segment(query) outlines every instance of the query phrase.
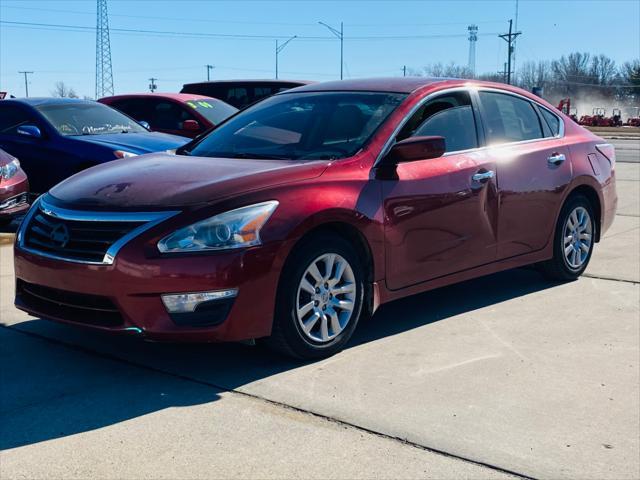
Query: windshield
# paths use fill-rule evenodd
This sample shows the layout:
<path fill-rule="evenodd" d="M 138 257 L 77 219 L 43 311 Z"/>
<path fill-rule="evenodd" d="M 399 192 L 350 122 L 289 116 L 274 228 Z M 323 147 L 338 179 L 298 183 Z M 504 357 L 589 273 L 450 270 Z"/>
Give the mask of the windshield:
<path fill-rule="evenodd" d="M 133 120 L 110 107 L 97 103 L 74 103 L 43 105 L 36 107 L 39 111 L 61 135 L 67 136 L 82 135 L 92 135 L 118 133 L 138 133 L 148 131 Z"/>
<path fill-rule="evenodd" d="M 238 109 L 223 102 L 212 99 L 207 100 L 191 100 L 186 102 L 186 105 L 193 109 L 210 121 L 213 125 L 217 125 L 227 118 L 236 113 Z"/>
<path fill-rule="evenodd" d="M 377 129 L 407 95 L 401 94 L 358 92 L 311 92 L 307 93 L 287 93 L 271 97 L 240 113 L 213 131 L 187 153 L 197 156 L 235 158 L 267 158 L 299 160 L 335 159 L 350 157 L 358 152 Z"/>

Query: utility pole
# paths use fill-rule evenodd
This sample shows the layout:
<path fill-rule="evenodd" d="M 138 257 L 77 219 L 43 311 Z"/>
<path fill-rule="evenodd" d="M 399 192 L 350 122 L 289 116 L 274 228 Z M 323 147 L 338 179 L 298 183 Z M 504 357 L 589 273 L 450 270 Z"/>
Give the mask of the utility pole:
<path fill-rule="evenodd" d="M 150 92 L 153 93 L 157 90 L 157 85 L 155 82 L 159 79 L 153 77 L 148 80 L 150 81 L 149 88 Z"/>
<path fill-rule="evenodd" d="M 340 31 L 334 28 L 323 22 L 319 21 L 318 23 L 324 26 L 332 33 L 338 38 L 340 39 L 340 79 L 343 80 L 343 64 L 344 66 L 343 57 L 344 34 L 343 27 L 343 22 L 340 23 Z"/>
<path fill-rule="evenodd" d="M 96 81 L 95 92 L 96 98 L 113 95 L 114 91 L 111 56 L 109 27 L 107 5 L 107 0 L 97 0 L 97 15 L 96 38 Z"/>
<path fill-rule="evenodd" d="M 503 70 L 498 72 L 497 73 L 502 76 L 503 82 L 506 83 L 507 81 L 507 62 L 505 62 L 503 68 Z"/>
<path fill-rule="evenodd" d="M 403 68 L 403 77 L 406 77 L 407 69 L 406 65 L 404 65 Z"/>
<path fill-rule="evenodd" d="M 294 35 L 283 43 L 282 45 L 279 45 L 279 42 L 276 38 L 275 57 L 275 78 L 278 79 L 278 73 L 279 75 L 278 66 L 278 60 L 279 54 L 287 45 L 290 42 L 294 39 L 297 38 L 297 35 Z"/>
<path fill-rule="evenodd" d="M 516 70 L 516 55 L 517 39 L 516 39 L 513 44 L 512 65 L 513 73 L 515 76 Z M 519 7 L 519 0 L 515 0 L 515 18 L 514 27 L 516 31 L 518 31 L 518 27 Z"/>
<path fill-rule="evenodd" d="M 513 48 L 513 44 L 515 40 L 522 32 L 513 32 L 513 21 L 511 18 L 509 21 L 509 30 L 508 34 L 499 35 L 499 37 L 506 41 L 508 45 L 507 59 L 506 80 L 506 84 L 511 84 L 511 73 Z"/>
<path fill-rule="evenodd" d="M 208 64 L 206 65 L 207 73 L 207 81 L 210 81 L 210 73 L 213 68 L 215 68 L 215 66 Z"/>
<path fill-rule="evenodd" d="M 24 76 L 25 88 L 25 95 L 28 99 L 29 96 L 28 89 L 28 75 L 35 73 L 32 71 L 20 71 L 17 73 L 25 75 Z"/>

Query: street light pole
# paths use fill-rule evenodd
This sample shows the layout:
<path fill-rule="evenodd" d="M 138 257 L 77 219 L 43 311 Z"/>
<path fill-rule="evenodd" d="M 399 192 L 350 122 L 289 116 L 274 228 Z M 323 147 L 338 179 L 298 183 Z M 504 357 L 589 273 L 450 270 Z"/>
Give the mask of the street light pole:
<path fill-rule="evenodd" d="M 343 22 L 340 23 L 340 31 L 323 22 L 319 21 L 318 23 L 324 26 L 332 33 L 338 38 L 340 39 L 340 79 L 343 80 L 343 68 L 344 64 L 343 60 L 343 56 L 344 48 L 343 50 L 344 42 L 344 37 Z"/>
<path fill-rule="evenodd" d="M 294 39 L 297 38 L 297 35 L 294 35 L 286 41 L 281 45 L 279 45 L 279 42 L 276 38 L 275 59 L 275 78 L 278 79 L 279 72 L 278 71 L 278 60 L 279 54 L 287 45 L 290 42 Z"/>
<path fill-rule="evenodd" d="M 206 65 L 207 73 L 207 81 L 210 81 L 210 73 L 211 69 L 216 68 L 212 65 L 208 64 Z"/>

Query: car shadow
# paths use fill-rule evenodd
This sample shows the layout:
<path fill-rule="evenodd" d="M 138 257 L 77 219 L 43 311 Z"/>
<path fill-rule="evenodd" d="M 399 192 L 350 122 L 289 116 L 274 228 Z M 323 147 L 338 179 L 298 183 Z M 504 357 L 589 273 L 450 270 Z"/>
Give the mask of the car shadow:
<path fill-rule="evenodd" d="M 2 370 L 0 397 L 0 449 L 5 450 L 101 428 L 172 407 L 195 405 L 214 402 L 227 390 L 233 390 L 287 371 L 304 367 L 306 363 L 293 361 L 263 349 L 237 344 L 166 344 L 142 342 L 136 338 L 122 337 L 84 330 L 39 319 L 36 319 L 0 329 Z M 442 288 L 385 305 L 371 318 L 366 320 L 366 328 L 360 325 L 348 347 L 352 349 L 403 332 L 419 328 L 488 306 L 543 290 L 555 286 L 533 270 L 517 269 Z"/>

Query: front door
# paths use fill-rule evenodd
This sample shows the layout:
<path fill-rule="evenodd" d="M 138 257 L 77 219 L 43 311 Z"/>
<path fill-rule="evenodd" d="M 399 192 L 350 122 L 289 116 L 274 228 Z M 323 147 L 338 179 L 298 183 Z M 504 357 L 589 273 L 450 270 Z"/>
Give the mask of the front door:
<path fill-rule="evenodd" d="M 497 197 L 495 173 L 495 163 L 477 148 L 479 144 L 474 111 L 469 94 L 464 90 L 445 93 L 427 101 L 406 124 L 398 136 L 397 141 L 412 136 L 438 135 L 445 137 L 447 152 L 443 157 L 401 164 L 397 168 L 397 179 L 382 181 L 383 204 L 385 219 L 387 287 L 394 290 L 495 261 L 496 255 Z"/>

